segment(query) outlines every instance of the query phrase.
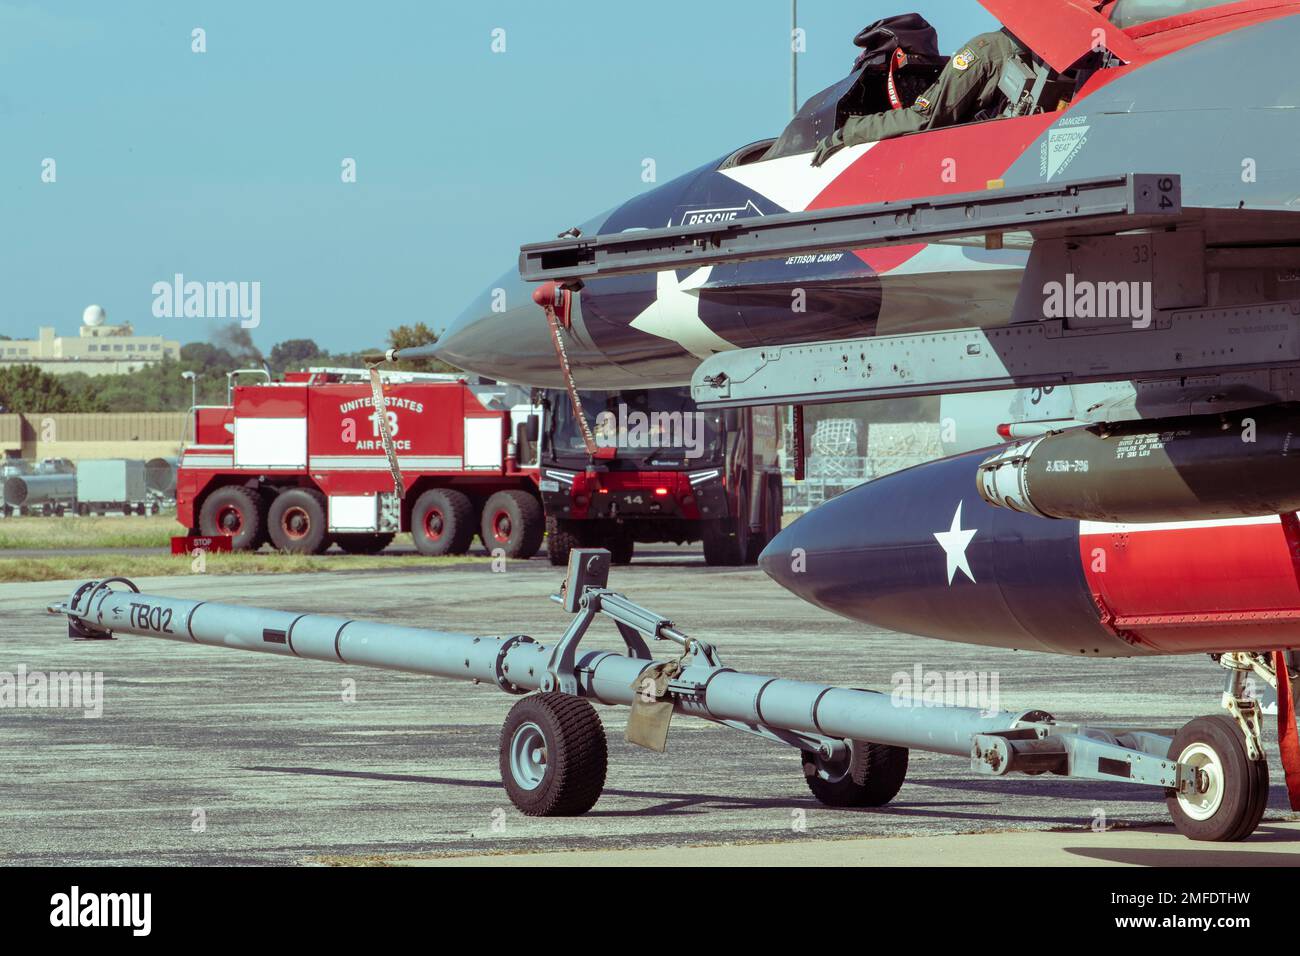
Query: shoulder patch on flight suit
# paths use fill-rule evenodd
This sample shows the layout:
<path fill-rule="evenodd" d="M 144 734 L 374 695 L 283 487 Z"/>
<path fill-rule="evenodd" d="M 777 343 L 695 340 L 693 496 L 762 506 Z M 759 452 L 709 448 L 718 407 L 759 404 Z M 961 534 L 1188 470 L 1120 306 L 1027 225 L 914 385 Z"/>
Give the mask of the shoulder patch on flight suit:
<path fill-rule="evenodd" d="M 928 114 L 932 108 L 932 103 L 924 96 L 918 96 L 913 106 L 914 111 L 923 114 Z"/>
<path fill-rule="evenodd" d="M 978 58 L 974 50 L 969 47 L 953 57 L 952 64 L 955 70 L 964 71 L 970 67 Z"/>

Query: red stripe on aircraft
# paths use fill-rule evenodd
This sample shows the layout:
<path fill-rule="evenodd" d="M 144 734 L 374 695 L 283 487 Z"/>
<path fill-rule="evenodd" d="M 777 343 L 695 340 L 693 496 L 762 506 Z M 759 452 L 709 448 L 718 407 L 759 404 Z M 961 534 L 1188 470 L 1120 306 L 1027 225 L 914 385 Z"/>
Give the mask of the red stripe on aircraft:
<path fill-rule="evenodd" d="M 1280 521 L 1261 523 L 1229 521 L 1214 525 L 1107 531 L 1096 525 L 1081 524 L 1080 555 L 1086 579 L 1106 623 L 1135 641 L 1167 654 L 1300 646 L 1300 588 L 1287 537 Z"/>
<path fill-rule="evenodd" d="M 814 209 L 926 197 L 984 190 L 990 180 L 1001 179 L 1014 163 L 1060 114 L 1047 112 L 1036 116 L 962 125 L 883 141 L 872 147 L 814 198 L 807 208 Z M 854 252 L 878 274 L 888 273 L 920 252 L 925 245 L 910 245 Z"/>

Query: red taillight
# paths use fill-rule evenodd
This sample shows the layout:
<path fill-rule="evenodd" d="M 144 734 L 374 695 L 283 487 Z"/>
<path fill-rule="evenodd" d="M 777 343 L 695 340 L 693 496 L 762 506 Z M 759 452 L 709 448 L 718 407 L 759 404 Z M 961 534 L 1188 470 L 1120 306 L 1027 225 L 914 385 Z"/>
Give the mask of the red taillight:
<path fill-rule="evenodd" d="M 657 487 L 654 492 L 656 496 L 667 496 L 669 493 L 669 489 L 665 487 Z"/>

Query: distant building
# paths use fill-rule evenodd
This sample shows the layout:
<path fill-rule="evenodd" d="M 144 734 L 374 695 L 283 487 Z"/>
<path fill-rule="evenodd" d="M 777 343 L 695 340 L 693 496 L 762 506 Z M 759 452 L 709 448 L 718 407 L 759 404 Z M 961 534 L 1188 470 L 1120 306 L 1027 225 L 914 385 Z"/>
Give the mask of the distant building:
<path fill-rule="evenodd" d="M 49 373 L 83 372 L 90 375 L 125 374 L 166 358 L 180 359 L 180 342 L 157 336 L 136 335 L 131 325 L 92 324 L 88 322 L 79 329 L 79 336 L 56 336 L 54 327 L 41 327 L 36 340 L 0 340 L 0 368 L 21 364 L 31 364 Z"/>

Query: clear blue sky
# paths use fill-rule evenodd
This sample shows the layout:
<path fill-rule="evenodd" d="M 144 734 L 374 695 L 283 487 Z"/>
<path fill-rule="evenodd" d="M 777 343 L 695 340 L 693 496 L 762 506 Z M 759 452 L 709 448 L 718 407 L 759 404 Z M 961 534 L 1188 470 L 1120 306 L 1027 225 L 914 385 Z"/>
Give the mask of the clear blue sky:
<path fill-rule="evenodd" d="M 87 303 L 104 305 L 111 320 L 185 341 L 205 340 L 213 327 L 203 319 L 153 318 L 151 285 L 178 272 L 198 281 L 261 281 L 263 323 L 252 334 L 262 348 L 287 338 L 308 337 L 335 351 L 379 345 L 392 325 L 423 320 L 438 330 L 515 261 L 519 243 L 544 239 L 650 186 L 641 182 L 642 158 L 655 158 L 660 183 L 746 142 L 778 133 L 789 116 L 789 0 L 500 0 L 496 2 L 296 2 L 137 0 L 34 3 L 0 1 L 0 230 L 0 334 L 31 338 L 40 324 L 72 335 Z M 854 56 L 852 35 L 878 17 L 919 9 L 937 26 L 945 53 L 995 23 L 973 0 L 919 0 L 914 4 L 804 0 L 798 4 L 809 50 L 799 58 L 801 99 L 846 74 Z M 357 183 L 339 181 L 344 157 L 357 160 Z M 191 30 L 206 30 L 207 53 L 191 53 Z M 55 159 L 57 182 L 41 183 L 42 160 Z M 493 29 L 505 29 L 506 53 L 491 52 Z"/>

